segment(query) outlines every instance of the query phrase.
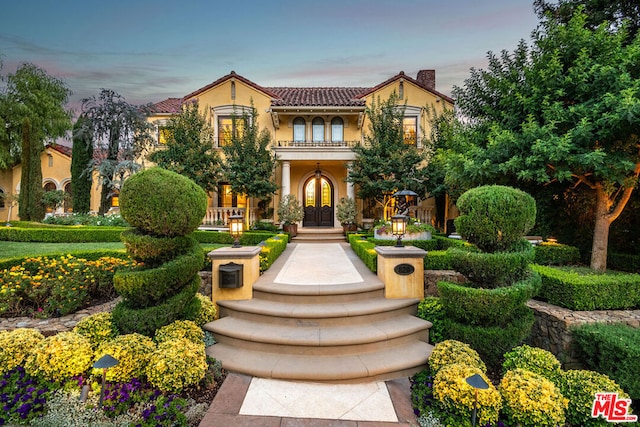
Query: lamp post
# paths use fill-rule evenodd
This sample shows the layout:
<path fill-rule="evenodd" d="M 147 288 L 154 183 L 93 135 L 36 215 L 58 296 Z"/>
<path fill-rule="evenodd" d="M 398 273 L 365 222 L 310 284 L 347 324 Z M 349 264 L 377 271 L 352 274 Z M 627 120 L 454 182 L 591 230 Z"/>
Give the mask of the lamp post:
<path fill-rule="evenodd" d="M 402 237 L 406 234 L 406 216 L 402 215 L 394 215 L 391 219 L 392 235 L 397 236 L 397 242 L 395 247 L 403 247 L 402 241 Z"/>
<path fill-rule="evenodd" d="M 93 368 L 98 369 L 103 369 L 102 379 L 102 383 L 99 401 L 99 407 L 102 408 L 104 396 L 105 389 L 106 371 L 109 368 L 117 365 L 120 362 L 109 354 L 106 354 L 93 364 Z"/>
<path fill-rule="evenodd" d="M 243 215 L 234 214 L 229 217 L 229 231 L 230 235 L 234 238 L 234 243 L 232 247 L 237 248 L 241 247 L 239 239 L 243 232 Z"/>
<path fill-rule="evenodd" d="M 472 415 L 472 426 L 475 427 L 476 423 L 477 413 L 478 391 L 480 389 L 488 389 L 489 386 L 482 377 L 480 374 L 475 374 L 466 378 L 466 382 L 475 389 L 475 394 L 474 407 Z"/>

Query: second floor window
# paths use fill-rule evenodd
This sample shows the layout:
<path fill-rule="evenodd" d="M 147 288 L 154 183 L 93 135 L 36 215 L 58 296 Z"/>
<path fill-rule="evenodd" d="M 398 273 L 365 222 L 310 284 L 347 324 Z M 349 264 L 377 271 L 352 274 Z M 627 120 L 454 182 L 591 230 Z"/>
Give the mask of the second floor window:
<path fill-rule="evenodd" d="M 304 119 L 300 117 L 297 118 L 293 120 L 293 138 L 294 142 L 304 142 L 305 140 L 305 130 L 306 124 Z"/>
<path fill-rule="evenodd" d="M 343 119 L 339 117 L 334 117 L 331 122 L 331 142 L 342 142 L 344 139 L 344 124 Z"/>
<path fill-rule="evenodd" d="M 417 117 L 405 117 L 403 120 L 403 126 L 404 142 L 409 145 L 417 145 Z"/>
<path fill-rule="evenodd" d="M 171 132 L 168 128 L 164 127 L 159 127 L 158 130 L 158 144 L 161 145 L 165 145 L 170 137 L 171 136 Z"/>
<path fill-rule="evenodd" d="M 244 128 L 244 119 L 236 117 L 228 116 L 219 116 L 218 119 L 218 146 L 224 146 L 230 144 L 234 136 L 240 136 Z"/>
<path fill-rule="evenodd" d="M 324 120 L 318 117 L 313 120 L 312 125 L 312 131 L 313 141 L 316 142 L 321 142 L 325 140 L 324 131 Z"/>
<path fill-rule="evenodd" d="M 231 187 L 228 183 L 222 183 L 218 185 L 218 206 L 222 208 L 246 208 L 246 197 L 245 195 L 233 193 Z"/>

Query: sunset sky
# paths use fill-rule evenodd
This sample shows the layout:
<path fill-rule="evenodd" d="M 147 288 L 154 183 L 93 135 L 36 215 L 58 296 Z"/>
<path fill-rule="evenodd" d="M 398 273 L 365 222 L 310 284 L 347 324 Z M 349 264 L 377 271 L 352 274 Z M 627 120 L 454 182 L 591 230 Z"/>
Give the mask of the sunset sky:
<path fill-rule="evenodd" d="M 437 90 L 450 95 L 453 85 L 462 86 L 472 67 L 485 69 L 487 51 L 513 50 L 521 39 L 528 41 L 538 21 L 530 0 L 326 0 L 322 1 L 256 0 L 237 1 L 95 0 L 2 0 L 0 10 L 0 53 L 3 63 L 2 76 L 14 72 L 19 63 L 30 62 L 46 69 L 49 74 L 62 78 L 74 93 L 70 105 L 76 109 L 80 98 L 98 94 L 101 88 L 113 89 L 134 104 L 160 101 L 169 97 L 181 97 L 233 71 L 263 86 L 373 86 L 402 71 L 414 77 L 419 69 L 436 69 Z"/>

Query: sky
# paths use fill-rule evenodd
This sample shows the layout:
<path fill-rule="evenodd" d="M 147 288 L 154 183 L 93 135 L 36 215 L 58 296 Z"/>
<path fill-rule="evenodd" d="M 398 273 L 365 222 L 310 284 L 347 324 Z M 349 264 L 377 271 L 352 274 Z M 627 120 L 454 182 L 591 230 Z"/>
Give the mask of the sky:
<path fill-rule="evenodd" d="M 73 93 L 68 107 L 78 111 L 81 98 L 98 95 L 102 88 L 114 90 L 132 104 L 155 103 L 170 97 L 182 97 L 233 71 L 261 86 L 349 86 L 372 87 L 402 71 L 413 77 L 422 69 L 436 69 L 436 90 L 450 96 L 453 86 L 463 86 L 471 68 L 486 68 L 488 52 L 513 51 L 521 39 L 528 41 L 538 22 L 530 0 L 246 0 L 242 1 L 198 0 L 0 0 L 0 55 L 3 65 L 0 75 L 12 74 L 21 63 L 32 63 L 64 81 Z"/>

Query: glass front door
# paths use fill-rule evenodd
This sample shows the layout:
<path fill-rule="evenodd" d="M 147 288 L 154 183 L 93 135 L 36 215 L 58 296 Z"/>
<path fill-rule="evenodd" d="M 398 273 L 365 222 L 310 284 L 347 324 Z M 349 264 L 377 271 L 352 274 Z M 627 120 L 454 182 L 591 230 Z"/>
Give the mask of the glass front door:
<path fill-rule="evenodd" d="M 312 176 L 305 184 L 304 207 L 304 213 L 303 226 L 307 227 L 320 226 L 334 227 L 333 218 L 334 214 L 333 199 L 333 189 L 329 180 L 324 177 L 317 178 Z"/>

